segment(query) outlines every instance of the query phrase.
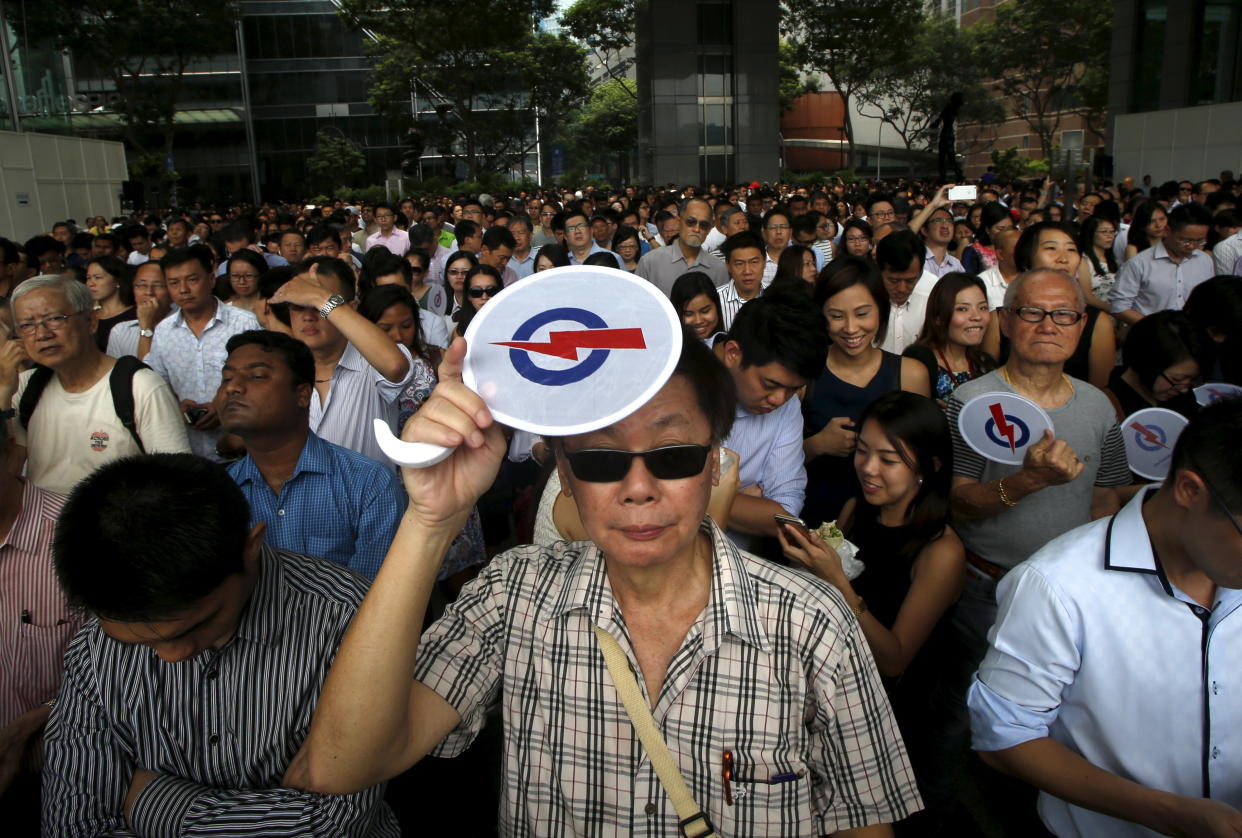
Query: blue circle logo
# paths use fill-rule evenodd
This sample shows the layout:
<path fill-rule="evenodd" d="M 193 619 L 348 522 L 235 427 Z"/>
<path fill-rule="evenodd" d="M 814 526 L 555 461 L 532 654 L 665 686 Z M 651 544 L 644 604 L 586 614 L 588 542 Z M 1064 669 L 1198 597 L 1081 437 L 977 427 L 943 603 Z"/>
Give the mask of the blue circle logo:
<path fill-rule="evenodd" d="M 529 353 L 534 347 L 529 346 L 521 348 L 510 348 L 509 355 L 512 365 L 521 376 L 535 383 L 548 386 L 563 386 L 581 381 L 598 371 L 610 354 L 609 349 L 595 348 L 577 365 L 561 370 L 552 370 L 538 366 L 532 361 Z M 513 342 L 527 342 L 538 329 L 552 322 L 561 321 L 577 322 L 588 329 L 607 329 L 608 325 L 598 314 L 579 308 L 562 307 L 549 310 L 531 317 L 516 330 L 512 338 Z M 577 358 L 577 348 L 586 348 L 581 340 L 559 344 L 553 334 L 547 343 L 548 350 L 542 353 L 562 357 Z"/>
<path fill-rule="evenodd" d="M 1144 451 L 1153 452 L 1167 447 L 1167 435 L 1163 428 L 1153 424 L 1143 425 L 1132 423 L 1131 428 L 1135 430 L 1134 441 Z"/>
<path fill-rule="evenodd" d="M 1015 450 L 1026 445 L 1030 438 L 1030 432 L 1028 426 L 1021 419 L 1009 414 L 1004 414 L 1008 431 L 1012 436 L 1002 434 L 998 432 L 996 419 L 992 418 L 988 419 L 985 425 L 985 433 L 992 442 L 1006 449 Z"/>

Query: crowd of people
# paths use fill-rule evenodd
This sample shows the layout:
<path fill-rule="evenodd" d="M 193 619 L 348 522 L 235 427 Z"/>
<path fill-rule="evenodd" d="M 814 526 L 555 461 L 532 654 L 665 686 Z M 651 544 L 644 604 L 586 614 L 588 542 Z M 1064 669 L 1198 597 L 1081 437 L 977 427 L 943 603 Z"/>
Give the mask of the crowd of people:
<path fill-rule="evenodd" d="M 0 400 L 6 468 L 0 471 L 0 660 L 0 814 L 16 833 L 51 835 L 508 835 L 1242 835 L 1242 706 L 1230 693 L 1242 636 L 1242 399 L 1196 399 L 1201 383 L 1242 386 L 1242 185 L 1229 173 L 1196 183 L 1002 183 L 989 170 L 969 201 L 920 181 L 578 190 L 410 198 L 392 203 L 203 208 L 64 222 L 22 243 L 0 238 Z M 500 426 L 461 378 L 467 328 L 503 289 L 551 268 L 589 265 L 627 271 L 659 288 L 686 328 L 674 376 L 632 415 L 593 433 L 547 438 Z M 1041 407 L 1054 426 L 1013 465 L 981 457 L 958 426 L 963 406 L 983 393 L 1016 393 Z M 1159 484 L 1130 470 L 1122 420 L 1152 406 L 1188 419 Z M 377 419 L 408 440 L 456 447 L 449 458 L 427 469 L 395 469 L 371 432 Z M 472 752 L 486 751 L 467 775 L 432 776 Z"/>

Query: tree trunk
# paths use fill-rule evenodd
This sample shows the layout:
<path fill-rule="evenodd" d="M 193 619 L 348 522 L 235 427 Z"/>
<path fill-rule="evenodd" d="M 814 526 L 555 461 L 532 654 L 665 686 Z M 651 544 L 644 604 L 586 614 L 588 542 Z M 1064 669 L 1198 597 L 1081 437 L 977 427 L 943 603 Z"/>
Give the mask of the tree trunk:
<path fill-rule="evenodd" d="M 846 139 L 847 146 L 846 169 L 854 170 L 854 140 L 852 126 L 852 120 L 850 108 L 850 97 L 848 93 L 839 91 L 841 93 L 843 105 L 843 127 Z"/>

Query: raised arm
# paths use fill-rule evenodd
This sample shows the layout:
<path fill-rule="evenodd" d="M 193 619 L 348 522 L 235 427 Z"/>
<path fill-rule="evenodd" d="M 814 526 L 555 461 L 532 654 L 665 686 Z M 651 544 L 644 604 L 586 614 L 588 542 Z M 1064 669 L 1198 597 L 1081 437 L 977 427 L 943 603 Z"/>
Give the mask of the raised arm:
<path fill-rule="evenodd" d="M 403 469 L 403 479 L 410 501 L 383 564 L 340 647 L 324 687 L 307 740 L 285 779 L 290 786 L 325 793 L 346 793 L 360 790 L 398 773 L 420 759 L 458 724 L 459 716 L 450 704 L 412 678 L 428 600 L 440 564 L 454 536 L 461 530 L 475 501 L 492 483 L 506 449 L 504 436 L 480 398 L 461 383 L 465 344 L 459 337 L 448 351 L 440 370 L 441 380 L 430 399 L 404 426 L 403 440 L 458 447 L 450 457 L 433 467 L 417 470 Z"/>

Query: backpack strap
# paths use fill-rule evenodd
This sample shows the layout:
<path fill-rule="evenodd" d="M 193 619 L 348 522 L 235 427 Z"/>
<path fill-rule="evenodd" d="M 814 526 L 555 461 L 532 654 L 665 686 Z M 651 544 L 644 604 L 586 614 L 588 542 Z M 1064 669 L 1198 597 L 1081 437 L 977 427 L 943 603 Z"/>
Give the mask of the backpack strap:
<path fill-rule="evenodd" d="M 144 454 L 145 448 L 138 432 L 135 420 L 135 403 L 133 393 L 133 378 L 140 369 L 150 369 L 147 365 L 135 357 L 126 355 L 117 359 L 109 376 L 109 381 L 114 410 L 118 418 L 131 435 Z"/>
<path fill-rule="evenodd" d="M 19 401 L 18 414 L 22 429 L 27 429 L 31 418 L 39 400 L 44 390 L 54 374 L 51 368 L 36 364 Z"/>

